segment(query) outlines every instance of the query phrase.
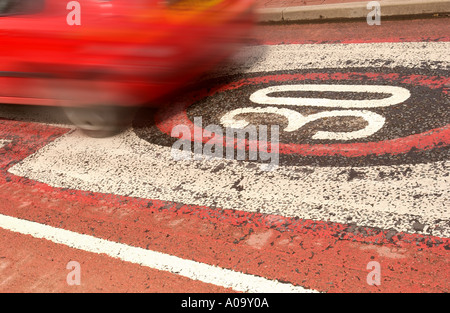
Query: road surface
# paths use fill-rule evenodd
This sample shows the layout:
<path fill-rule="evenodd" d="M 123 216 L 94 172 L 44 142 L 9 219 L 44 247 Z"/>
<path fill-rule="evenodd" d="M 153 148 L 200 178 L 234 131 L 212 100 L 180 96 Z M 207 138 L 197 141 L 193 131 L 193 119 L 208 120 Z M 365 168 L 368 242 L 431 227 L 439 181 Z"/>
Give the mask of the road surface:
<path fill-rule="evenodd" d="M 370 292 L 449 292 L 450 260 L 449 157 L 449 18 L 426 19 L 382 21 L 381 26 L 370 26 L 363 22 L 274 25 L 257 25 L 253 40 L 228 63 L 205 75 L 199 83 L 157 110 L 142 107 L 129 129 L 114 137 L 102 139 L 88 138 L 57 115 L 57 109 L 0 105 L 0 292 Z M 212 143 L 225 142 L 227 128 L 240 129 L 258 125 L 257 137 L 248 139 L 243 158 L 239 159 L 233 142 L 210 149 Z"/>

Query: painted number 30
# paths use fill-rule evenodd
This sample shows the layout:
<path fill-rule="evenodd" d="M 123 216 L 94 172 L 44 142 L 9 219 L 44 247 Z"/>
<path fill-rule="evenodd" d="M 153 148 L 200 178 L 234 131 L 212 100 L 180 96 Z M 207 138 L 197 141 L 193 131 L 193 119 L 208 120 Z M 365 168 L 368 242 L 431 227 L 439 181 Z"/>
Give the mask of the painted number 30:
<path fill-rule="evenodd" d="M 287 119 L 288 124 L 283 130 L 287 132 L 292 132 L 297 130 L 311 122 L 324 118 L 337 117 L 357 117 L 362 118 L 368 123 L 363 129 L 347 132 L 317 131 L 312 137 L 312 139 L 323 140 L 352 140 L 371 136 L 382 128 L 385 122 L 385 118 L 381 115 L 364 109 L 370 108 L 385 107 L 395 105 L 403 102 L 410 97 L 410 93 L 407 89 L 400 87 L 377 85 L 328 85 L 322 84 L 312 85 L 299 84 L 295 85 L 285 85 L 273 86 L 256 91 L 250 96 L 250 100 L 257 104 L 272 105 L 267 107 L 253 107 L 241 108 L 230 111 L 221 118 L 221 122 L 225 127 L 238 128 L 244 128 L 250 123 L 244 119 L 236 119 L 237 115 L 249 113 L 269 113 L 282 115 Z M 353 100 L 343 100 L 320 98 L 290 97 L 274 97 L 268 96 L 272 93 L 291 92 L 293 91 L 304 92 L 327 92 L 380 93 L 391 95 L 389 97 L 381 99 Z M 304 115 L 296 111 L 286 108 L 275 107 L 274 105 L 279 106 L 285 106 L 335 108 L 340 108 L 308 115 Z"/>

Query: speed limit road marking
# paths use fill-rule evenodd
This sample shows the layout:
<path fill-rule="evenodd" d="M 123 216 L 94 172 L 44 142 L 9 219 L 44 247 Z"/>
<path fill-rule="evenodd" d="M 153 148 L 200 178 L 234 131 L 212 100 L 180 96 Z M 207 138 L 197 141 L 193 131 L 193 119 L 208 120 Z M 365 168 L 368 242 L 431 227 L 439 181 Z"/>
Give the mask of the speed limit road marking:
<path fill-rule="evenodd" d="M 269 114 L 283 116 L 287 121 L 280 140 L 280 154 L 288 154 L 309 155 L 317 157 L 325 155 L 340 155 L 349 157 L 390 154 L 405 154 L 413 149 L 426 150 L 447 145 L 449 141 L 448 112 L 447 108 L 448 92 L 446 85 L 450 79 L 444 76 L 432 76 L 401 73 L 409 70 L 397 68 L 395 72 L 389 73 L 357 72 L 343 72 L 338 69 L 325 72 L 292 71 L 288 74 L 277 72 L 260 76 L 246 78 L 224 85 L 220 89 L 207 92 L 201 96 L 195 95 L 192 101 L 184 101 L 174 105 L 171 110 L 162 110 L 157 118 L 162 121 L 158 126 L 161 131 L 167 134 L 179 123 L 186 125 L 193 129 L 194 125 L 189 116 L 199 115 L 210 116 L 209 121 L 214 124 L 219 122 L 226 127 L 243 128 L 249 124 L 244 113 L 251 116 Z M 282 107 L 267 106 L 263 107 L 255 107 L 253 100 L 263 91 L 270 90 L 272 94 L 284 94 L 298 88 L 298 82 L 302 82 L 302 90 L 320 90 L 320 96 L 325 92 L 342 93 L 343 85 L 333 85 L 337 82 L 343 82 L 347 84 L 344 90 L 352 96 L 360 94 L 364 97 L 371 97 L 371 94 L 363 93 L 359 84 L 362 80 L 369 84 L 382 82 L 388 84 L 399 84 L 405 87 L 386 86 L 392 90 L 401 91 L 396 98 L 383 87 L 376 85 L 364 85 L 363 91 L 379 89 L 377 96 L 382 99 L 342 100 L 299 96 L 293 97 L 266 97 L 258 104 L 283 103 Z M 352 132 L 345 128 L 343 132 L 330 131 L 343 126 L 338 123 L 318 125 L 311 122 L 337 117 L 363 118 L 364 122 Z M 312 127 L 307 134 L 307 138 L 294 137 L 297 132 L 306 126 Z M 341 109 L 342 105 L 359 107 L 368 106 L 370 110 Z M 283 90 L 278 84 L 275 89 L 264 85 L 285 83 Z M 222 98 L 239 100 L 225 104 Z M 330 85 L 317 85 L 317 81 L 326 82 Z M 302 164 L 306 159 L 298 159 L 296 164 Z M 336 106 L 339 110 L 327 108 L 332 105 Z M 317 109 L 323 109 L 324 103 L 327 103 L 324 111 Z M 320 128 L 331 129 L 325 132 Z M 315 113 L 310 114 L 312 107 Z M 352 130 L 351 122 L 347 122 Z M 431 160 L 425 157 L 426 162 Z"/>
<path fill-rule="evenodd" d="M 321 166 L 282 164 L 274 173 L 264 173 L 250 163 L 227 160 L 175 162 L 171 156 L 171 147 L 153 143 L 141 133 L 150 134 L 152 130 L 130 130 L 121 135 L 110 139 L 88 139 L 76 132 L 64 136 L 10 169 L 11 173 L 46 183 L 51 186 L 169 201 L 308 219 L 346 223 L 350 220 L 358 225 L 415 233 L 420 232 L 446 237 L 450 235 L 448 223 L 450 217 L 446 203 L 449 195 L 448 159 L 440 157 L 431 162 L 378 163 L 355 167 L 351 165 Z M 384 120 L 391 111 L 376 112 L 380 109 L 389 110 L 401 104 L 405 110 L 417 107 L 420 103 L 417 93 L 427 92 L 435 103 L 445 109 L 448 94 L 441 90 L 449 79 L 440 76 L 412 75 L 423 68 L 438 70 L 447 63 L 449 42 L 433 43 L 397 43 L 352 45 L 282 46 L 268 46 L 264 57 L 246 71 L 258 73 L 233 83 L 234 90 L 272 79 L 278 80 L 276 87 L 260 88 L 250 93 L 251 106 L 291 101 L 289 108 L 313 104 L 311 98 L 275 96 L 273 92 L 307 88 L 297 82 L 339 78 L 340 83 L 326 89 L 340 92 L 345 91 L 373 93 L 375 89 L 385 94 L 382 99 L 354 100 L 357 110 L 344 101 L 315 102 L 315 106 L 337 107 L 339 111 L 323 111 L 309 116 L 310 120 L 330 115 L 357 115 L 370 122 L 362 132 L 350 138 L 323 138 L 339 134 L 335 132 L 317 133 L 313 139 L 364 139 L 379 129 L 385 129 Z M 344 156 L 377 149 L 377 145 L 391 153 L 398 149 L 411 149 L 410 144 L 423 141 L 426 149 L 444 147 L 449 143 L 446 115 L 433 126 L 427 121 L 423 122 L 423 130 L 419 135 L 413 125 L 409 125 L 409 133 L 403 138 L 389 138 L 390 134 L 384 134 L 386 143 L 365 141 L 347 146 L 343 143 L 310 143 L 310 151 L 340 149 Z M 347 71 L 354 74 L 328 72 L 316 74 L 290 72 L 286 74 L 272 75 L 259 74 L 262 69 L 279 70 L 284 67 L 290 70 L 308 67 L 343 68 L 349 61 L 365 67 L 365 71 Z M 155 136 L 162 137 L 161 130 L 169 132 L 176 123 L 188 123 L 185 110 L 179 110 L 193 103 L 190 99 L 163 111 L 160 117 L 173 116 L 160 122 Z M 372 73 L 369 68 L 380 63 L 385 64 L 386 68 L 396 68 L 405 73 Z M 367 85 L 352 87 L 352 81 L 369 81 Z M 426 226 L 418 230 L 411 226 L 415 220 Z M 311 90 L 324 89 L 323 84 L 307 86 Z M 208 109 L 208 105 L 199 107 L 199 113 Z M 392 81 L 400 82 L 403 86 L 391 86 Z M 225 113 L 225 123 L 233 120 Z M 284 82 L 288 87 L 280 87 L 280 80 Z M 383 82 L 379 88 L 373 81 Z M 409 91 L 414 89 L 416 99 Z M 400 116 L 406 111 L 395 112 Z M 236 98 L 240 104 L 244 98 Z M 225 110 L 228 104 L 221 102 Z M 395 127 L 401 133 L 403 127 Z M 55 155 L 63 156 L 55 161 Z M 296 147 L 290 142 L 289 147 Z"/>
<path fill-rule="evenodd" d="M 381 107 L 393 105 L 400 103 L 406 100 L 410 97 L 410 92 L 404 88 L 391 86 L 369 85 L 326 85 L 320 84 L 308 85 L 304 84 L 300 85 L 280 85 L 264 88 L 253 93 L 250 97 L 251 101 L 258 104 L 324 107 L 345 108 L 362 108 Z M 275 113 L 286 116 L 290 122 L 284 131 L 294 131 L 304 126 L 309 123 L 320 119 L 343 116 L 351 116 L 364 118 L 368 124 L 365 128 L 357 131 L 349 132 L 326 132 L 320 131 L 313 135 L 313 139 L 349 140 L 369 136 L 378 131 L 385 124 L 385 119 L 380 115 L 369 111 L 341 110 L 327 111 L 308 115 L 306 117 L 293 110 L 281 112 L 272 106 L 259 111 L 259 113 Z M 381 99 L 369 100 L 341 100 L 321 98 L 291 97 L 270 97 L 269 94 L 280 92 L 288 92 L 291 91 L 302 91 L 335 92 L 339 93 L 346 92 L 350 92 L 359 93 L 363 92 L 376 93 L 385 93 L 390 94 L 390 97 Z M 235 115 L 246 113 L 243 109 L 237 109 L 222 117 L 224 126 L 235 128 L 243 128 L 240 124 L 236 125 L 236 123 L 233 119 Z"/>

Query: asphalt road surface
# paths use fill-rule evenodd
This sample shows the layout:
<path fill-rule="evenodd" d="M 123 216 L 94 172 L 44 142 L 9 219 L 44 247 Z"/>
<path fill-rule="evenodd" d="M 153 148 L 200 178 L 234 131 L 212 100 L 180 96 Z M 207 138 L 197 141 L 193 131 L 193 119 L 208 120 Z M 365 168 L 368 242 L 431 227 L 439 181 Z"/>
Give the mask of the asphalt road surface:
<path fill-rule="evenodd" d="M 141 108 L 130 128 L 117 136 L 101 139 L 89 138 L 59 117 L 55 108 L 0 105 L 0 292 L 449 292 L 450 264 L 449 158 L 450 128 L 449 102 L 450 22 L 448 18 L 425 19 L 382 21 L 381 26 L 369 26 L 364 22 L 276 25 L 259 25 L 250 44 L 242 49 L 230 62 L 207 74 L 198 82 L 166 103 L 161 109 Z M 240 147 L 226 131 L 230 129 L 250 131 Z"/>

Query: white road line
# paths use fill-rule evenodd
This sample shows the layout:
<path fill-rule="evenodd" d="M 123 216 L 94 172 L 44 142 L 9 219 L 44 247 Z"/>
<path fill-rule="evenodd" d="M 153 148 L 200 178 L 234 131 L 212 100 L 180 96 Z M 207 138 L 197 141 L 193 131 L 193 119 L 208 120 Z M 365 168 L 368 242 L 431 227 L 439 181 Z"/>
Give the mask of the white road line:
<path fill-rule="evenodd" d="M 236 291 L 252 293 L 313 293 L 318 291 L 303 288 L 303 287 L 267 279 L 257 276 L 246 274 L 201 263 L 158 252 L 148 250 L 94 237 L 89 235 L 74 232 L 0 214 L 0 227 L 21 234 L 30 235 L 36 238 L 48 240 L 58 244 L 62 244 L 73 248 L 95 253 L 100 254 L 105 254 L 111 257 L 159 270 L 168 272 L 183 276 L 192 279 L 232 289 Z"/>

